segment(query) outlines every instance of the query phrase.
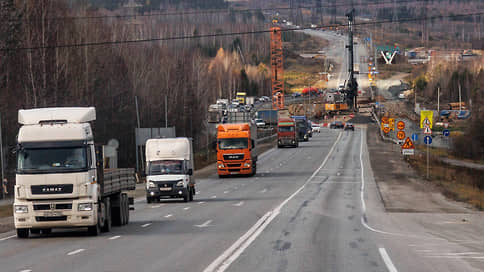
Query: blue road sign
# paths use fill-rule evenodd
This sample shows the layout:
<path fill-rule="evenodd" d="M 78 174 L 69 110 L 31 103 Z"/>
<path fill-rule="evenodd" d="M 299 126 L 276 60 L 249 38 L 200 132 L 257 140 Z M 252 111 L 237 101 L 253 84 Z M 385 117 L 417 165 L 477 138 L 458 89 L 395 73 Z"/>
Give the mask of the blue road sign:
<path fill-rule="evenodd" d="M 425 136 L 424 139 L 424 143 L 428 145 L 430 145 L 432 142 L 432 137 L 430 136 Z"/>
<path fill-rule="evenodd" d="M 444 129 L 446 130 L 443 130 L 442 134 L 443 132 L 443 136 L 448 137 L 450 135 L 450 131 L 448 129 Z"/>
<path fill-rule="evenodd" d="M 412 141 L 414 141 L 414 142 L 418 140 L 418 134 L 417 133 L 413 133 L 411 136 Z"/>

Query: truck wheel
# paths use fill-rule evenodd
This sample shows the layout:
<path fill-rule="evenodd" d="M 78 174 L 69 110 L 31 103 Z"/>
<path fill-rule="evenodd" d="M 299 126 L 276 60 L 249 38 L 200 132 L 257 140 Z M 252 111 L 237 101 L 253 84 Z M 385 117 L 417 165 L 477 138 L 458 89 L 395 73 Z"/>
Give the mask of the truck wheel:
<path fill-rule="evenodd" d="M 93 226 L 89 226 L 88 229 L 88 234 L 91 236 L 98 236 L 100 234 L 101 230 L 98 222 L 97 224 Z"/>
<path fill-rule="evenodd" d="M 104 202 L 105 206 L 105 212 L 106 212 L 105 216 L 105 220 L 104 225 L 101 230 L 103 232 L 107 232 L 111 231 L 112 225 L 112 221 L 111 206 L 110 197 L 106 198 Z"/>
<path fill-rule="evenodd" d="M 194 187 L 190 187 L 189 192 L 189 201 L 193 201 L 194 191 Z"/>
<path fill-rule="evenodd" d="M 130 214 L 129 203 L 129 199 L 127 194 L 123 194 L 125 195 L 125 201 L 126 205 L 125 207 L 126 211 L 125 216 L 125 224 L 128 224 L 130 219 L 130 215 L 129 212 Z"/>
<path fill-rule="evenodd" d="M 21 229 L 17 229 L 17 234 L 18 238 L 28 238 L 29 236 L 29 231 L 31 231 L 27 228 L 23 228 Z"/>
<path fill-rule="evenodd" d="M 147 203 L 149 204 L 153 202 L 153 199 L 152 198 L 147 196 L 146 199 Z"/>
<path fill-rule="evenodd" d="M 187 191 L 185 195 L 183 195 L 183 200 L 184 202 L 188 202 L 189 200 L 190 188 L 187 188 Z"/>
<path fill-rule="evenodd" d="M 41 229 L 31 229 L 30 232 L 32 234 L 40 234 L 41 233 Z"/>
<path fill-rule="evenodd" d="M 122 205 L 120 208 L 122 211 L 122 225 L 126 225 L 128 220 L 129 208 L 129 203 L 127 195 L 124 192 L 121 196 L 122 201 Z"/>

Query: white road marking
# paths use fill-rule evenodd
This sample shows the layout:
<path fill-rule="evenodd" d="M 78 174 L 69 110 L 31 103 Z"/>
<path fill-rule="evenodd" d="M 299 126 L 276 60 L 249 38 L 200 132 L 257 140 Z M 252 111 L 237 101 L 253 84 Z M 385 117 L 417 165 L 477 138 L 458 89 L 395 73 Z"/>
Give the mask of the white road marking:
<path fill-rule="evenodd" d="M 25 270 L 18 271 L 21 272 L 31 272 L 33 271 L 29 269 L 25 269 Z"/>
<path fill-rule="evenodd" d="M 241 201 L 235 204 L 232 205 L 234 206 L 238 206 L 239 207 L 243 205 L 244 203 L 244 201 Z"/>
<path fill-rule="evenodd" d="M 215 195 L 210 198 L 214 199 L 218 197 L 217 196 Z"/>
<path fill-rule="evenodd" d="M 231 191 L 225 191 L 222 193 L 226 194 L 230 192 Z"/>
<path fill-rule="evenodd" d="M 212 220 L 208 220 L 202 224 L 198 225 L 193 225 L 196 227 L 202 228 L 209 227 L 212 222 Z"/>
<path fill-rule="evenodd" d="M 150 207 L 154 209 L 155 208 L 161 208 L 159 207 L 163 206 L 163 204 L 158 204 L 160 205 L 155 205 Z"/>
<path fill-rule="evenodd" d="M 140 226 L 144 228 L 149 226 L 153 223 L 147 223 L 143 225 Z"/>
<path fill-rule="evenodd" d="M 168 218 L 169 218 L 173 216 L 172 214 L 168 214 L 163 217 Z"/>
<path fill-rule="evenodd" d="M 200 194 L 200 191 L 197 191 L 196 194 Z"/>
<path fill-rule="evenodd" d="M 18 235 L 11 235 L 13 236 L 3 237 L 5 238 L 0 238 L 0 241 L 4 241 L 15 237 Z"/>
<path fill-rule="evenodd" d="M 304 188 L 319 171 L 323 168 L 341 137 L 342 133 L 340 132 L 336 140 L 322 163 L 306 181 L 303 185 L 274 209 L 265 214 L 243 235 L 233 244 L 218 257 L 208 266 L 202 272 L 215 272 L 213 271 L 221 272 L 225 271 L 250 245 L 280 212 L 282 208 Z"/>
<path fill-rule="evenodd" d="M 199 204 L 204 204 L 206 202 L 201 201 L 199 202 L 197 203 Z"/>
<path fill-rule="evenodd" d="M 86 250 L 84 249 L 79 249 L 72 251 L 66 254 L 69 256 L 71 256 L 82 252 Z"/>
<path fill-rule="evenodd" d="M 392 262 L 385 248 L 379 248 L 379 252 L 385 264 L 386 265 L 389 272 L 398 272 L 398 271 Z"/>
<path fill-rule="evenodd" d="M 262 193 L 266 193 L 267 191 L 267 189 L 265 187 L 264 189 L 259 192 Z"/>
<path fill-rule="evenodd" d="M 239 187 L 234 187 L 234 190 L 237 190 L 238 188 Z"/>
<path fill-rule="evenodd" d="M 189 210 L 191 208 L 189 207 L 185 207 L 184 210 Z"/>
<path fill-rule="evenodd" d="M 118 235 L 116 236 L 110 237 L 109 240 L 114 240 L 119 238 L 122 237 Z"/>

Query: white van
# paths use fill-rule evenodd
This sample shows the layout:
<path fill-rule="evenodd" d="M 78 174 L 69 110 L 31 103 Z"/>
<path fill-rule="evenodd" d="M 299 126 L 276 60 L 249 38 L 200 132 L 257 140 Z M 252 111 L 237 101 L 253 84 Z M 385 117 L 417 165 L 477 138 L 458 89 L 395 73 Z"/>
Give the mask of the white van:
<path fill-rule="evenodd" d="M 195 180 L 193 176 L 194 162 L 193 157 L 192 140 L 185 137 L 173 138 L 149 139 L 146 143 L 146 193 L 147 203 L 150 203 L 161 198 L 183 198 L 184 202 L 192 201 L 195 194 Z"/>

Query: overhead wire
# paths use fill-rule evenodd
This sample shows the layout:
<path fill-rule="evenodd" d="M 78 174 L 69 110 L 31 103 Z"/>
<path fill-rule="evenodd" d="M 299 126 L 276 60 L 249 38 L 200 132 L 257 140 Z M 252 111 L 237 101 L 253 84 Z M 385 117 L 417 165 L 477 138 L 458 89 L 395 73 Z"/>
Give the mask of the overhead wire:
<path fill-rule="evenodd" d="M 142 43 L 164 41 L 183 40 L 216 37 L 222 37 L 242 35 L 259 34 L 270 33 L 271 30 L 264 29 L 266 30 L 247 31 L 237 32 L 215 33 L 211 34 L 189 35 L 155 38 L 131 40 L 106 41 L 100 42 L 77 43 L 69 44 L 51 45 L 27 47 L 0 48 L 0 51 L 38 50 L 41 49 L 69 48 L 78 47 L 95 46 Z M 402 23 L 409 22 L 433 20 L 447 18 L 457 18 L 462 17 L 484 15 L 484 12 L 477 12 L 473 13 L 432 16 L 427 17 L 407 18 L 402 18 L 395 21 L 391 19 L 386 20 L 362 22 L 354 23 L 353 26 L 363 26 L 390 23 Z M 310 27 L 290 28 L 280 29 L 281 32 L 298 31 L 312 29 L 324 29 L 338 27 L 347 27 L 347 24 L 332 24 L 322 26 Z"/>

